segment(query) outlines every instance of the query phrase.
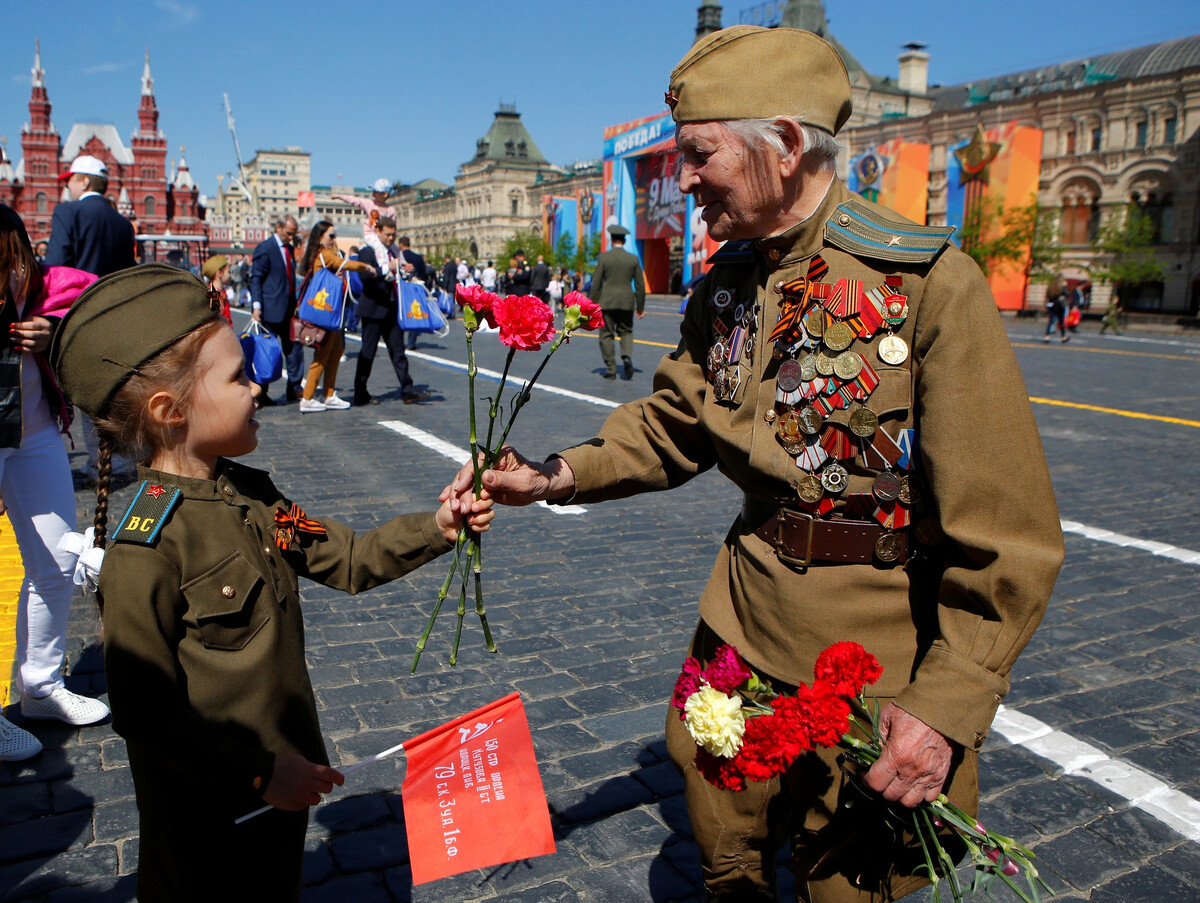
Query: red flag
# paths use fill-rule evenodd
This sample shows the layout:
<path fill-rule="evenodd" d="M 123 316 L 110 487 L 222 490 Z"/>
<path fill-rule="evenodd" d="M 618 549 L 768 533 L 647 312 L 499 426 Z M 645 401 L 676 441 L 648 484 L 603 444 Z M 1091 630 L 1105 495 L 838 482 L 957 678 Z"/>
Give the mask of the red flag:
<path fill-rule="evenodd" d="M 549 815 L 524 708 L 516 692 L 403 743 L 408 763 L 402 795 L 414 885 L 475 869 L 556 852 Z"/>

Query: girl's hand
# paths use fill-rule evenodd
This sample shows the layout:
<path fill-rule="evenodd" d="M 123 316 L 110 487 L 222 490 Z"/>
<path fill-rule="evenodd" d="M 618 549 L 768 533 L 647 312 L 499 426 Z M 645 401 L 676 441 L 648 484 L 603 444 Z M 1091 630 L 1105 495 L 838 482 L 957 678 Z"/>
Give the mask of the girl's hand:
<path fill-rule="evenodd" d="M 456 540 L 465 516 L 467 526 L 474 531 L 480 533 L 487 531 L 495 515 L 493 508 L 494 503 L 486 489 L 479 500 L 475 498 L 470 488 L 458 495 L 449 495 L 438 510 L 435 517 L 438 527 L 448 541 L 452 542 Z"/>
<path fill-rule="evenodd" d="M 13 347 L 23 352 L 41 353 L 48 347 L 51 337 L 51 325 L 49 320 L 43 317 L 35 316 L 27 320 L 15 323 L 10 328 L 10 336 Z"/>
<path fill-rule="evenodd" d="M 275 808 L 287 811 L 297 811 L 321 803 L 321 795 L 331 792 L 334 785 L 343 785 L 345 778 L 341 773 L 331 767 L 312 763 L 299 754 L 282 753 L 276 755 L 272 776 L 263 794 L 264 801 Z"/>

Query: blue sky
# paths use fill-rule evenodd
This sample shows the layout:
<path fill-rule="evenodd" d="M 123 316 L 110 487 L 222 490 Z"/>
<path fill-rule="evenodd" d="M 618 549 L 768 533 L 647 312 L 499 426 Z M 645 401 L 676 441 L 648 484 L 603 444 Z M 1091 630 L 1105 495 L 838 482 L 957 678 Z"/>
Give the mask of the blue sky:
<path fill-rule="evenodd" d="M 112 122 L 126 140 L 134 129 L 144 51 L 149 48 L 159 108 L 173 157 L 184 143 L 191 171 L 205 192 L 215 192 L 217 174 L 235 169 L 233 147 L 221 105 L 221 92 L 229 92 L 245 157 L 259 148 L 299 145 L 312 154 L 313 182 L 366 185 L 380 176 L 412 182 L 428 176 L 449 182 L 489 126 L 499 101 L 515 103 L 541 151 L 560 165 L 599 156 L 604 126 L 659 112 L 669 71 L 692 43 L 698 0 L 653 0 L 621 5 L 590 0 L 443 0 L 437 3 L 232 2 L 228 0 L 96 0 L 70 14 L 7 16 L 0 74 L 0 134 L 8 135 L 10 156 L 18 159 L 20 126 L 26 121 L 34 38 L 39 35 L 55 125 L 64 137 L 74 121 Z M 1131 5 L 1079 0 L 1007 0 L 1003 4 L 961 0 L 825 0 L 832 32 L 872 73 L 895 75 L 900 44 L 915 40 L 928 44 L 931 83 L 952 84 L 1200 33 L 1200 5 L 1193 0 L 1157 0 Z M 755 4 L 733 0 L 724 7 L 724 25 L 736 24 L 741 10 Z M 29 0 L 17 0 L 29 13 L 38 8 Z"/>

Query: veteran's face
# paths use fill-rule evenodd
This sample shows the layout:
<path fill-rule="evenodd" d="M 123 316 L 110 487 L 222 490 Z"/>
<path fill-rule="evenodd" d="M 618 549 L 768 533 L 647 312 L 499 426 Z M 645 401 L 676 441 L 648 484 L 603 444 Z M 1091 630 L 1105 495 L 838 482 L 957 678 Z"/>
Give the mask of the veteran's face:
<path fill-rule="evenodd" d="M 748 146 L 741 138 L 727 130 L 719 121 L 679 124 L 675 140 L 681 153 L 679 184 L 681 192 L 694 195 L 709 235 L 717 241 L 752 239 L 766 237 L 784 204 L 784 191 L 778 167 L 768 149 Z"/>

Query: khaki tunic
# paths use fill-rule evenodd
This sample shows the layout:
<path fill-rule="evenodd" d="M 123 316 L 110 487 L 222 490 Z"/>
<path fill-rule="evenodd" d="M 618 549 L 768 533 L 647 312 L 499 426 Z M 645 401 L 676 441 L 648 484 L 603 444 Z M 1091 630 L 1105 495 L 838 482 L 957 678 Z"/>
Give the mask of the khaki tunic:
<path fill-rule="evenodd" d="M 637 257 L 623 248 L 613 248 L 598 257 L 592 281 L 591 294 L 594 301 L 606 310 L 643 311 L 645 303 L 645 281 L 642 269 Z"/>
<path fill-rule="evenodd" d="M 886 275 L 901 275 L 911 312 L 898 333 L 913 349 L 908 362 L 893 368 L 877 360 L 876 347 L 886 330 L 852 346 L 873 364 L 881 379 L 867 403 L 890 436 L 909 426 L 918 429 L 924 486 L 947 539 L 904 568 L 864 564 L 815 564 L 803 571 L 785 565 L 740 517 L 733 522 L 700 601 L 700 616 L 756 668 L 790 683 L 811 681 L 814 659 L 828 644 L 856 640 L 878 657 L 885 670 L 876 691 L 969 750 L 981 747 L 998 705 L 1008 691 L 1010 669 L 1042 616 L 1063 558 L 1063 543 L 1049 474 L 1022 378 L 988 285 L 975 263 L 952 245 L 920 262 L 889 261 L 886 246 L 876 254 L 851 254 L 836 245 L 836 230 L 826 229 L 841 204 L 854 199 L 877 218 L 892 221 L 901 246 L 908 224 L 893 212 L 861 200 L 836 180 L 814 216 L 780 236 L 756 242 L 750 261 L 715 265 L 688 305 L 678 348 L 660 362 L 650 397 L 624 405 L 611 415 L 595 439 L 561 453 L 576 475 L 574 502 L 584 503 L 677 487 L 714 465 L 745 492 L 761 499 L 794 498 L 798 465 L 784 451 L 763 414 L 774 406 L 777 365 L 766 338 L 779 316 L 780 285 L 807 275 L 809 260 L 819 251 L 830 267 L 823 281 L 862 279 L 866 287 L 882 284 Z M 720 287 L 733 291 L 736 302 L 755 299 L 762 305 L 754 351 L 733 404 L 715 399 L 704 366 L 713 339 L 711 295 Z M 850 473 L 848 493 L 869 493 L 875 474 L 860 457 L 844 463 Z M 830 419 L 845 423 L 851 411 L 835 411 Z"/>
<path fill-rule="evenodd" d="M 295 898 L 299 891 L 299 866 L 307 814 L 273 811 L 235 828 L 232 819 L 260 807 L 276 753 L 297 753 L 316 763 L 328 764 L 307 667 L 297 579 L 302 576 L 353 594 L 400 577 L 450 548 L 430 514 L 406 514 L 364 534 L 322 518 L 326 539 L 304 539 L 287 552 L 276 548 L 273 530 L 275 509 L 291 507 L 265 472 L 222 459 L 216 481 L 189 479 L 141 467 L 140 478 L 182 490 L 181 498 L 152 544 L 113 542 L 106 553 L 99 581 L 105 638 L 106 668 L 114 728 L 127 741 L 139 808 L 141 832 L 138 893 L 141 901 L 192 899 Z"/>

